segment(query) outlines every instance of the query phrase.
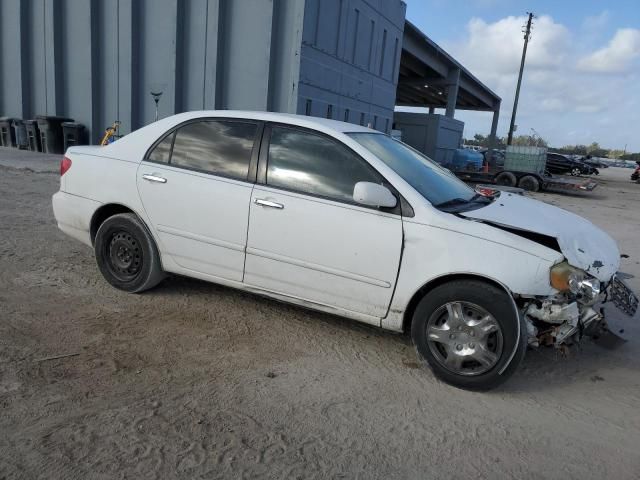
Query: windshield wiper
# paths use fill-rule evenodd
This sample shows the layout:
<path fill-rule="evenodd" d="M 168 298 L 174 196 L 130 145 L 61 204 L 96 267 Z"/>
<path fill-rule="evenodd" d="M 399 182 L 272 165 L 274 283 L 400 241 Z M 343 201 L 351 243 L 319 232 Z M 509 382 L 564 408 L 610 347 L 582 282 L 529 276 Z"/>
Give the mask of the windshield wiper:
<path fill-rule="evenodd" d="M 473 197 L 468 201 L 472 202 L 476 202 L 480 201 L 483 203 L 492 203 L 493 199 L 484 195 L 477 193 L 475 193 Z"/>
<path fill-rule="evenodd" d="M 476 193 L 469 199 L 465 199 L 457 197 L 435 205 L 434 206 L 439 209 L 457 206 L 462 205 L 466 205 L 472 203 L 491 203 L 492 201 L 491 199 L 480 194 Z"/>
<path fill-rule="evenodd" d="M 454 198 L 435 205 L 433 205 L 437 208 L 442 208 L 459 205 L 463 205 L 467 204 L 471 202 L 471 200 L 469 200 L 461 198 Z"/>

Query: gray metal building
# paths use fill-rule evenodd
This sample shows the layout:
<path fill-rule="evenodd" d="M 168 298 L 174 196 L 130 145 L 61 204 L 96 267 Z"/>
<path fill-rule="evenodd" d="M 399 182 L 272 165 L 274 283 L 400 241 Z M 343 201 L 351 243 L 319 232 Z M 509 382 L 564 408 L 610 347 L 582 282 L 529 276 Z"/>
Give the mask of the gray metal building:
<path fill-rule="evenodd" d="M 389 129 L 393 111 L 404 20 L 405 5 L 399 0 L 2 0 L 0 9 L 0 115 L 32 119 L 36 114 L 65 115 L 83 124 L 91 131 L 91 141 L 96 142 L 104 129 L 116 119 L 122 121 L 122 132 L 126 133 L 154 120 L 155 109 L 150 90 L 163 90 L 159 105 L 160 117 L 194 109 L 249 109 L 311 114 L 373 125 L 379 129 Z"/>
<path fill-rule="evenodd" d="M 456 108 L 496 110 L 500 99 L 405 19 L 406 5 L 400 0 L 1 0 L 0 13 L 0 115 L 27 119 L 39 114 L 69 116 L 88 127 L 91 142 L 96 143 L 105 128 L 118 118 L 122 123 L 121 132 L 125 134 L 154 120 L 155 108 L 150 91 L 163 91 L 158 110 L 161 117 L 184 111 L 202 109 L 241 109 L 279 111 L 327 117 L 371 126 L 382 131 L 391 131 L 395 104 L 445 108 L 451 118 Z M 439 96 L 428 90 L 428 83 L 443 91 Z"/>

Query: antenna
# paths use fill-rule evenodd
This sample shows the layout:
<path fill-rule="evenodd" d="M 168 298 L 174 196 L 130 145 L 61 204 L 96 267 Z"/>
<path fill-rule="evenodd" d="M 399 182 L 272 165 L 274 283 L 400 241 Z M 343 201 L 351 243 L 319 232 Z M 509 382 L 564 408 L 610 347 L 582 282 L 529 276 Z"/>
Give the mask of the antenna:
<path fill-rule="evenodd" d="M 515 96 L 507 143 L 508 145 L 512 144 L 517 108 L 519 97 L 525 62 L 528 42 L 531 36 L 532 24 L 533 19 L 536 16 L 531 12 L 527 12 L 528 18 L 526 25 L 523 26 L 524 39 L 524 43 L 521 62 Z"/>

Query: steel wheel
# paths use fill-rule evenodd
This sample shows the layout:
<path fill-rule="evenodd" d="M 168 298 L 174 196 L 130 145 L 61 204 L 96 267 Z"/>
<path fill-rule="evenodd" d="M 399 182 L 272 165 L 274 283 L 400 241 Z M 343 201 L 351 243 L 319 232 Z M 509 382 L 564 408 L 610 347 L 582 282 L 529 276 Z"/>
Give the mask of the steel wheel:
<path fill-rule="evenodd" d="M 428 347 L 435 358 L 444 368 L 455 374 L 469 376 L 480 375 L 492 369 L 501 358 L 503 346 L 503 334 L 500 325 L 494 317 L 483 308 L 470 302 L 460 301 L 445 304 L 436 310 L 427 321 L 426 330 Z"/>
<path fill-rule="evenodd" d="M 118 230 L 112 234 L 107 246 L 107 252 L 108 266 L 112 274 L 121 281 L 130 281 L 138 275 L 143 265 L 143 254 L 142 249 L 139 243 L 133 235 L 125 230 Z"/>
<path fill-rule="evenodd" d="M 138 293 L 152 288 L 160 282 L 165 276 L 162 267 L 158 250 L 153 238 L 146 227 L 134 213 L 121 213 L 110 216 L 100 224 L 95 237 L 95 253 L 98 266 L 105 279 L 113 286 L 121 290 L 131 293 Z"/>

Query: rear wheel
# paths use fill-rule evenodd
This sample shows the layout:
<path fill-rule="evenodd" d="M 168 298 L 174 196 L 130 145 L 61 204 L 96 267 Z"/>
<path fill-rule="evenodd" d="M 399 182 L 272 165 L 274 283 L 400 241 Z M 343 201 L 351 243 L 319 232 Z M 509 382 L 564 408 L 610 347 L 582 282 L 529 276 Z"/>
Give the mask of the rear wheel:
<path fill-rule="evenodd" d="M 576 167 L 574 167 L 573 169 L 572 167 L 571 174 L 573 176 L 578 176 L 582 173 L 581 172 L 580 168 Z"/>
<path fill-rule="evenodd" d="M 153 240 L 138 217 L 131 213 L 123 213 L 107 218 L 100 226 L 96 234 L 95 247 L 95 253 L 98 266 L 105 279 L 114 287 L 132 293 L 138 293 L 156 286 L 164 277 L 158 252 Z"/>
<path fill-rule="evenodd" d="M 502 172 L 496 176 L 495 179 L 496 184 L 511 187 L 515 187 L 517 183 L 517 179 L 515 175 L 511 172 Z"/>
<path fill-rule="evenodd" d="M 526 330 L 514 309 L 512 300 L 503 290 L 482 281 L 465 280 L 445 284 L 435 288 L 424 297 L 417 306 L 412 322 L 412 339 L 419 353 L 427 362 L 438 378 L 456 387 L 473 390 L 489 390 L 506 381 L 515 371 L 524 357 L 527 339 Z"/>
<path fill-rule="evenodd" d="M 535 176 L 531 175 L 524 175 L 519 182 L 519 187 L 527 191 L 538 192 L 540 189 L 540 182 Z"/>

